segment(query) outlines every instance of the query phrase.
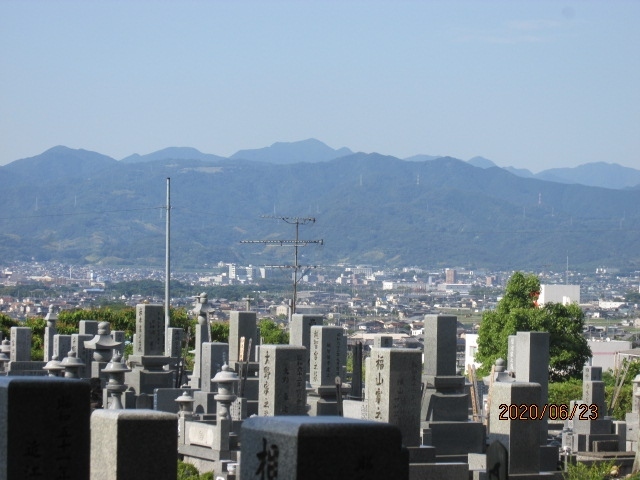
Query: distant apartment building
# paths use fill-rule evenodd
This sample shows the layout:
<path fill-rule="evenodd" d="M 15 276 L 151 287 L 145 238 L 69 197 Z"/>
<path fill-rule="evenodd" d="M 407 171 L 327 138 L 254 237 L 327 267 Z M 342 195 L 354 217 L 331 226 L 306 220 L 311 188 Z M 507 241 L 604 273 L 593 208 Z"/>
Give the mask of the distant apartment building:
<path fill-rule="evenodd" d="M 445 271 L 445 283 L 449 284 L 453 284 L 457 283 L 457 273 L 455 269 L 451 269 L 447 268 Z"/>
<path fill-rule="evenodd" d="M 236 279 L 237 275 L 236 266 L 235 264 L 228 264 L 228 275 L 229 279 Z"/>
<path fill-rule="evenodd" d="M 550 284 L 552 285 L 541 285 L 541 289 L 538 301 L 539 306 L 548 303 L 560 303 L 564 305 L 568 305 L 574 303 L 580 304 L 580 286 L 578 285 Z"/>

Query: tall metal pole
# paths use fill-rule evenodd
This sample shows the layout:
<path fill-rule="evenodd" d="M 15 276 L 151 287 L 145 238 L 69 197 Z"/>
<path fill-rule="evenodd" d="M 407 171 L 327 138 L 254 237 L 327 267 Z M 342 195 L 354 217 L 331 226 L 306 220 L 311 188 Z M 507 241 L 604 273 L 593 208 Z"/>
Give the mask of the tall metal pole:
<path fill-rule="evenodd" d="M 297 295 L 298 273 L 299 268 L 300 268 L 298 260 L 299 236 L 299 226 L 300 222 L 296 220 L 295 225 L 296 234 L 294 246 L 295 250 L 294 257 L 294 276 L 293 289 L 292 306 L 290 312 L 290 321 L 292 315 L 296 313 Z"/>
<path fill-rule="evenodd" d="M 166 241 L 165 274 L 165 348 L 168 344 L 169 340 L 168 330 L 170 325 L 170 212 L 171 208 L 170 201 L 170 177 L 167 177 L 166 182 Z"/>

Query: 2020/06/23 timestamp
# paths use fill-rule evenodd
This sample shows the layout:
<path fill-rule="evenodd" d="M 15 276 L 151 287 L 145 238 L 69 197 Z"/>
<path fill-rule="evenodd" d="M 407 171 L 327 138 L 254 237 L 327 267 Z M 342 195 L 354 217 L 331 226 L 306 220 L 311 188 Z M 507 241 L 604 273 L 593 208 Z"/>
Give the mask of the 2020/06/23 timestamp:
<path fill-rule="evenodd" d="M 553 420 L 572 420 L 575 418 L 581 420 L 596 420 L 598 417 L 598 405 L 594 404 L 581 404 L 575 403 L 572 408 L 566 404 L 545 404 L 541 405 L 531 404 L 500 404 L 499 407 L 500 412 L 498 416 L 499 420 L 539 420 L 546 418 Z"/>

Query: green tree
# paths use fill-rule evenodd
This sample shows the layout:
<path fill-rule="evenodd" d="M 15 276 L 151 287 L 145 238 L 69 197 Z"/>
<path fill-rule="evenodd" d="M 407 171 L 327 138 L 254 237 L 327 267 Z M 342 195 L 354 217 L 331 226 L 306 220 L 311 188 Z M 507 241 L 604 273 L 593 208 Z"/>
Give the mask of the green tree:
<path fill-rule="evenodd" d="M 484 313 L 478 334 L 478 351 L 475 359 L 482 364 L 479 374 L 487 374 L 497 358 L 506 358 L 508 347 L 508 337 L 519 331 L 541 331 L 550 333 L 550 361 L 549 372 L 551 381 L 557 381 L 568 378 L 581 378 L 583 366 L 592 354 L 586 340 L 582 334 L 584 323 L 584 315 L 578 305 L 564 305 L 556 303 L 548 303 L 539 308 L 537 302 L 541 284 L 535 275 L 517 272 L 509 279 L 504 296 L 495 310 Z"/>
<path fill-rule="evenodd" d="M 2 338 L 10 338 L 11 327 L 17 326 L 21 326 L 21 324 L 7 315 L 0 312 L 0 330 L 2 333 Z"/>
<path fill-rule="evenodd" d="M 218 342 L 227 343 L 229 340 L 229 322 L 212 322 L 211 325 L 211 342 Z"/>
<path fill-rule="evenodd" d="M 260 334 L 264 344 L 289 344 L 289 334 L 279 327 L 277 323 L 272 320 L 268 319 L 263 319 L 259 321 Z"/>

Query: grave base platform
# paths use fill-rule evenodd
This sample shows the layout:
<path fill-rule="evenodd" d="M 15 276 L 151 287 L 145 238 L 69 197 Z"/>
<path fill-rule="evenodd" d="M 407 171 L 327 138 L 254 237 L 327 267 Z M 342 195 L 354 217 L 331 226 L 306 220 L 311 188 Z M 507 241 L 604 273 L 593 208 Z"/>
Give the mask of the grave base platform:
<path fill-rule="evenodd" d="M 477 422 L 421 422 L 421 429 L 429 429 L 424 433 L 425 437 L 430 437 L 430 444 L 436 448 L 436 453 L 438 456 L 445 455 L 466 455 L 470 453 L 483 453 L 485 448 L 486 442 L 485 426 L 481 423 Z"/>
<path fill-rule="evenodd" d="M 467 463 L 426 463 L 424 464 L 409 464 L 409 480 L 469 480 L 469 471 Z"/>

